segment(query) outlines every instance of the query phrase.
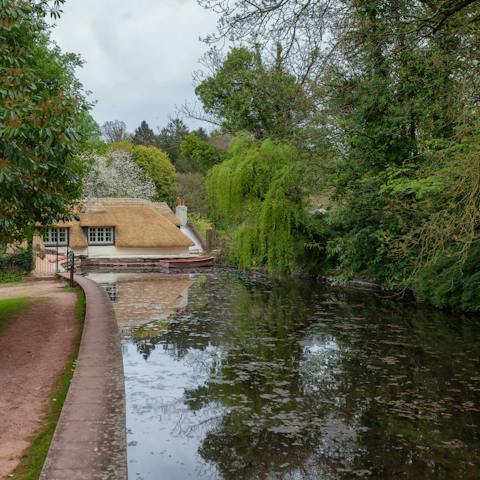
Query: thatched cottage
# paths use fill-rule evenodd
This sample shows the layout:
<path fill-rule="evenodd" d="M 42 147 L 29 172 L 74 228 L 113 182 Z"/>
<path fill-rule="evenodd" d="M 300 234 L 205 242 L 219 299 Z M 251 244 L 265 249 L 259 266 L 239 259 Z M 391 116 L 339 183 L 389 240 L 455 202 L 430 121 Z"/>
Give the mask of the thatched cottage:
<path fill-rule="evenodd" d="M 180 230 L 181 221 L 165 203 L 153 202 L 141 199 L 119 198 L 99 198 L 86 200 L 78 214 L 79 220 L 59 223 L 46 229 L 43 240 L 45 246 L 68 246 L 77 255 L 82 255 L 90 257 L 159 257 L 180 256 L 189 253 L 189 248 L 195 244 L 189 237 Z"/>

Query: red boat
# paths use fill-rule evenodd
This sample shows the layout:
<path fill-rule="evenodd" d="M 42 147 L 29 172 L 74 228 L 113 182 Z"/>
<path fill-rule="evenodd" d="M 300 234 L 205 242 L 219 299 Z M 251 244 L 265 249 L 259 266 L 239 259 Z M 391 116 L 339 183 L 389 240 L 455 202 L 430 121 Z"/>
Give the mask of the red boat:
<path fill-rule="evenodd" d="M 179 258 L 166 259 L 162 259 L 162 263 L 170 267 L 180 268 L 203 267 L 208 267 L 213 265 L 215 258 L 212 256 L 203 256 L 199 257 Z"/>

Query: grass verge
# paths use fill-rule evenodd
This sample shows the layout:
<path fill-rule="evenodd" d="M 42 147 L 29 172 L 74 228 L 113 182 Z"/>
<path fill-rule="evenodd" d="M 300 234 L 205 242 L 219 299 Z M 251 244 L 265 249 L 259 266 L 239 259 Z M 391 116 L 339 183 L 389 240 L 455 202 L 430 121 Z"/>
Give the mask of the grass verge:
<path fill-rule="evenodd" d="M 17 480 L 38 480 L 62 409 L 72 378 L 75 369 L 83 327 L 85 311 L 85 298 L 83 290 L 77 287 L 73 290 L 77 293 L 76 311 L 76 315 L 79 327 L 77 335 L 75 339 L 74 348 L 65 371 L 59 379 L 51 394 L 52 401 L 48 411 L 44 419 L 44 427 L 30 440 L 30 445 L 23 455 L 20 463 L 8 477 Z"/>
<path fill-rule="evenodd" d="M 18 298 L 4 299 L 0 300 L 0 333 L 6 328 L 14 314 L 30 306 L 33 300 L 30 298 L 20 297 Z"/>
<path fill-rule="evenodd" d="M 17 283 L 23 281 L 24 277 L 25 277 L 25 273 L 0 273 L 0 284 Z"/>

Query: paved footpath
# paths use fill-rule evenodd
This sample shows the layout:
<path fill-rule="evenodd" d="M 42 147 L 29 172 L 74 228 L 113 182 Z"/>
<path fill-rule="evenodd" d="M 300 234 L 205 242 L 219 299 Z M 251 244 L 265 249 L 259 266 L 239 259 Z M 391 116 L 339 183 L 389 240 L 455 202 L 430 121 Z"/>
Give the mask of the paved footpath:
<path fill-rule="evenodd" d="M 86 312 L 84 328 L 77 365 L 72 381 L 41 476 L 41 480 L 125 480 L 127 476 L 125 419 L 125 400 L 123 366 L 120 338 L 112 306 L 104 290 L 92 281 L 77 275 L 76 281 L 86 293 Z"/>
<path fill-rule="evenodd" d="M 74 342 L 79 330 L 75 312 L 76 297 L 75 293 L 66 291 L 62 282 L 51 281 L 28 282 L 0 287 L 0 299 L 20 297 L 33 297 L 34 301 L 31 306 L 17 313 L 0 336 L 0 478 L 5 478 L 8 473 L 16 467 L 24 450 L 28 447 L 30 438 L 36 434 L 43 425 L 42 419 L 52 401 L 51 393 L 57 380 L 68 367 L 74 347 Z"/>

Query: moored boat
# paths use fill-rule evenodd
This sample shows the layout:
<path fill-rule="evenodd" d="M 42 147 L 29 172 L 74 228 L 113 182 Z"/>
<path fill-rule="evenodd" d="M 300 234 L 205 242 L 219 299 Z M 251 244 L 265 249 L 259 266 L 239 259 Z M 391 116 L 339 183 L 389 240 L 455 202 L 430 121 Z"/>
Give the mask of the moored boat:
<path fill-rule="evenodd" d="M 180 268 L 201 267 L 205 267 L 212 266 L 214 262 L 215 258 L 212 256 L 200 256 L 198 257 L 188 257 L 178 258 L 162 259 L 162 263 L 171 267 Z"/>

